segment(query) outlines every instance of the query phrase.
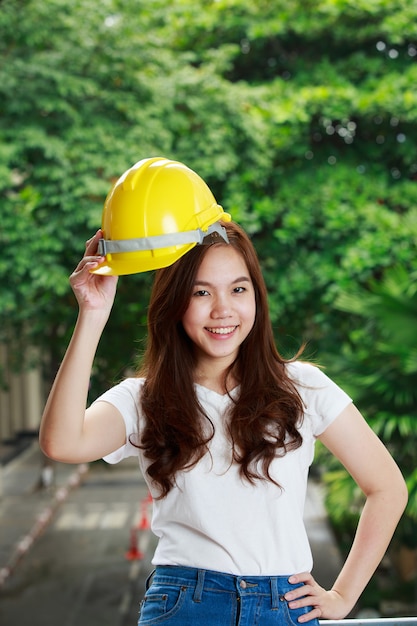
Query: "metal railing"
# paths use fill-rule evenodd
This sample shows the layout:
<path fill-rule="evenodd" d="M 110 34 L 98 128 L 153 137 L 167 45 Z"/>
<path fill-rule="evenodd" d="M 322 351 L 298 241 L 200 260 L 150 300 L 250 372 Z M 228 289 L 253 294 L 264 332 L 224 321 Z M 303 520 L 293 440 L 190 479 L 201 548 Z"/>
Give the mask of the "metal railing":
<path fill-rule="evenodd" d="M 326 620 L 320 620 L 320 624 L 323 626 L 398 626 L 416 626 L 417 622 L 417 617 L 377 617 L 370 619 L 356 619 Z"/>

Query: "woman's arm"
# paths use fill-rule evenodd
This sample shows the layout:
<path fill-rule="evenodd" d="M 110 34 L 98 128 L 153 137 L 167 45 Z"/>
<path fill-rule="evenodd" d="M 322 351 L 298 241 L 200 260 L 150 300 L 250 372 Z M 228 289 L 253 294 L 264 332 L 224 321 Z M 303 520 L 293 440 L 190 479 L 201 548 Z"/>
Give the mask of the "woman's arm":
<path fill-rule="evenodd" d="M 327 591 L 320 587 L 309 573 L 298 574 L 291 578 L 291 582 L 304 582 L 305 586 L 286 595 L 286 599 L 295 601 L 294 607 L 299 606 L 313 605 L 314 609 L 298 621 L 308 621 L 313 618 L 340 619 L 346 616 L 353 608 L 383 557 L 391 540 L 392 536 L 406 505 L 408 496 L 406 485 L 398 467 L 385 447 L 369 426 L 354 405 L 349 405 L 319 438 L 325 446 L 341 461 L 366 496 L 366 501 L 362 511 L 354 540 L 344 565 L 331 590 Z M 297 599 L 302 595 L 306 595 L 305 599 Z"/>
<path fill-rule="evenodd" d="M 102 237 L 99 230 L 94 237 L 87 242 L 85 255 L 69 279 L 79 305 L 79 314 L 73 335 L 47 401 L 41 421 L 40 434 L 40 445 L 45 454 L 56 460 L 73 463 L 95 460 L 116 449 L 125 443 L 125 429 L 122 417 L 117 409 L 106 403 L 99 403 L 86 411 L 87 396 L 93 361 L 100 338 L 110 313 L 116 292 L 117 277 L 91 274 L 90 270 L 104 259 L 95 256 L 98 240 Z"/>

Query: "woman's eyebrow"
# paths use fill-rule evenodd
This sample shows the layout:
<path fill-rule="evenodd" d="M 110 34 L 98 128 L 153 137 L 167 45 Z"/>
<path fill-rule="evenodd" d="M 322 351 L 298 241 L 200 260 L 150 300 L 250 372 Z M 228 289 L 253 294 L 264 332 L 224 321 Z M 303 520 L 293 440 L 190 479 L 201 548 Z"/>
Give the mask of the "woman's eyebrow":
<path fill-rule="evenodd" d="M 207 287 L 212 287 L 215 285 L 214 284 L 207 281 L 197 279 L 194 283 L 194 285 L 202 286 Z M 242 276 L 235 279 L 231 282 L 232 285 L 235 284 L 243 282 L 250 282 L 250 278 L 247 276 Z"/>

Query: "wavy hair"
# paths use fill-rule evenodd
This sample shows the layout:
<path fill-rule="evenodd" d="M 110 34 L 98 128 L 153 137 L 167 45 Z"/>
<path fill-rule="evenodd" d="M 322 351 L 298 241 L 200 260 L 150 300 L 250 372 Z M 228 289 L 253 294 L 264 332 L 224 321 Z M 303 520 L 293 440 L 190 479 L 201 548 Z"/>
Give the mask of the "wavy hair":
<path fill-rule="evenodd" d="M 139 446 L 149 461 L 148 474 L 160 489 L 161 497 L 165 497 L 174 485 L 177 472 L 192 468 L 208 450 L 208 445 L 214 433 L 214 427 L 198 401 L 194 386 L 196 360 L 192 342 L 184 331 L 182 320 L 190 301 L 197 272 L 209 246 L 197 245 L 171 266 L 157 271 L 151 295 L 148 312 L 148 336 L 147 345 L 138 375 L 146 378 L 141 401 L 145 422 Z M 270 475 L 270 464 L 274 458 L 300 446 L 302 438 L 298 428 L 303 412 L 302 401 L 294 385 L 287 375 L 285 365 L 289 360 L 284 359 L 277 350 L 270 321 L 266 288 L 256 252 L 247 234 L 236 223 L 223 223 L 231 245 L 244 259 L 254 288 L 256 305 L 255 322 L 249 334 L 241 345 L 236 359 L 225 374 L 225 380 L 231 371 L 239 386 L 238 396 L 234 397 L 230 413 L 225 417 L 233 451 L 233 461 L 239 464 L 241 476 L 253 483 L 257 479 L 266 479 L 278 484 Z"/>

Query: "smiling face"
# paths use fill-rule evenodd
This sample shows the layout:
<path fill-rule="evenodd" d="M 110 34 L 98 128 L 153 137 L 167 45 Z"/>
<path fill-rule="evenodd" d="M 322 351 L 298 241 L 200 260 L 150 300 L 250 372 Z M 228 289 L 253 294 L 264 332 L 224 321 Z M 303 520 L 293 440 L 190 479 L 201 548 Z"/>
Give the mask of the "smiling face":
<path fill-rule="evenodd" d="M 254 288 L 244 258 L 230 245 L 214 245 L 207 251 L 197 272 L 193 290 L 189 305 L 182 319 L 182 323 L 185 331 L 194 344 L 197 358 L 197 367 L 207 370 L 211 367 L 224 370 L 236 359 L 240 346 L 252 329 L 255 320 L 256 308 Z"/>

